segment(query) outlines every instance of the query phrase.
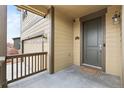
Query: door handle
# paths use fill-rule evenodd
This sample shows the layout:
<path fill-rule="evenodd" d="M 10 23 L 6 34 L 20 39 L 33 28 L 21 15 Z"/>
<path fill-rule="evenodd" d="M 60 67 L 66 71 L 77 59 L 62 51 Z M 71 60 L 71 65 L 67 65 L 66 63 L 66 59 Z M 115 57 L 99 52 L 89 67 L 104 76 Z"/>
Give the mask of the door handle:
<path fill-rule="evenodd" d="M 102 44 L 99 45 L 99 50 L 102 50 Z"/>
<path fill-rule="evenodd" d="M 102 44 L 99 44 L 99 55 L 101 55 L 102 51 Z"/>

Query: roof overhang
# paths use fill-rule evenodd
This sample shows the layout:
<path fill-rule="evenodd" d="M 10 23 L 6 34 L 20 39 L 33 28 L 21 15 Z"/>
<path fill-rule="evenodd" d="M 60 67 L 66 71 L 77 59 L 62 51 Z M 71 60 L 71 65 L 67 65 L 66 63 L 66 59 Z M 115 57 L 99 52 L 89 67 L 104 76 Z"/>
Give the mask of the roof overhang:
<path fill-rule="evenodd" d="M 48 9 L 41 5 L 16 5 L 18 8 L 19 9 L 27 10 L 28 11 L 36 14 L 42 16 L 46 16 L 48 13 Z"/>

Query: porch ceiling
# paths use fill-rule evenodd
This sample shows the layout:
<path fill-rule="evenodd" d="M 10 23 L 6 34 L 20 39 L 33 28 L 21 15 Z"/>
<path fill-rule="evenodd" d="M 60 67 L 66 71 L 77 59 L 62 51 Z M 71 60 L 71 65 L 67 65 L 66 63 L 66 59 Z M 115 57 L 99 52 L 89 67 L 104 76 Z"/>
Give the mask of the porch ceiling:
<path fill-rule="evenodd" d="M 92 13 L 108 7 L 110 5 L 53 5 L 57 11 L 59 11 L 63 13 L 71 19 L 79 18 L 79 17 Z M 29 11 L 35 13 L 39 15 L 44 16 L 48 13 L 48 9 L 50 8 L 50 5 L 18 5 L 17 7 L 28 10 Z"/>
<path fill-rule="evenodd" d="M 54 8 L 55 6 L 56 10 L 60 11 L 65 14 L 70 18 L 73 19 L 78 18 L 82 16 L 87 15 L 87 14 L 95 12 L 108 7 L 108 5 L 55 5 Z"/>

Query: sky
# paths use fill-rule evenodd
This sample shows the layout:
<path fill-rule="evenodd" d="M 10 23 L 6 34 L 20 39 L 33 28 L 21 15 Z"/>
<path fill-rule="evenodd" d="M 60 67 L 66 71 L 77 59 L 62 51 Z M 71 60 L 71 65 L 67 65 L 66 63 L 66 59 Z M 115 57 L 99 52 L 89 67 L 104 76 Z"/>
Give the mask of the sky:
<path fill-rule="evenodd" d="M 7 42 L 13 43 L 13 39 L 12 38 L 16 37 L 20 37 L 20 31 L 21 33 L 20 28 L 20 13 L 16 8 L 15 6 L 9 5 L 7 7 Z"/>

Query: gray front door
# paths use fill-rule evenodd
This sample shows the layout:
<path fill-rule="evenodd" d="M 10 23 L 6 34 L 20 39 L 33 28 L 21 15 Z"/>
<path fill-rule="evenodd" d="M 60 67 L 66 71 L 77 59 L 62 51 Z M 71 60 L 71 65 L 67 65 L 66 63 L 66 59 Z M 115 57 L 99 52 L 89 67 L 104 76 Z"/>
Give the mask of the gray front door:
<path fill-rule="evenodd" d="M 83 24 L 84 30 L 84 63 L 90 65 L 101 67 L 102 65 L 102 59 L 101 61 L 102 55 L 102 48 L 103 42 L 102 44 L 103 40 L 103 36 L 102 25 L 101 17 L 94 19 L 84 22 L 84 26 Z"/>

